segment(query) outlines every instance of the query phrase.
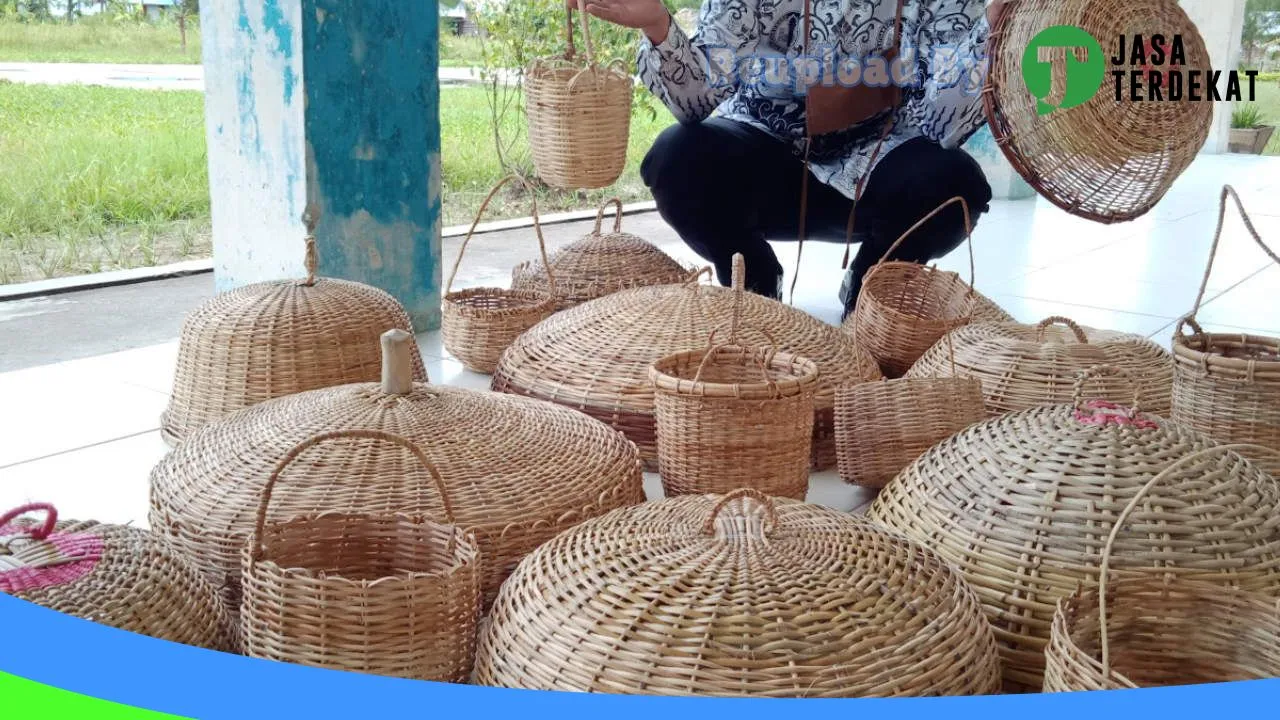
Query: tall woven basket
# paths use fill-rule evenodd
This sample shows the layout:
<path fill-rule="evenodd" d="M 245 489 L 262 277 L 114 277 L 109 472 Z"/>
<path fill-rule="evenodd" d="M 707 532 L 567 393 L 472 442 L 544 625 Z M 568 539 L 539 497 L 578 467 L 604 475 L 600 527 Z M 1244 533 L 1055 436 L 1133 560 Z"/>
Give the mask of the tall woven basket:
<path fill-rule="evenodd" d="M 546 249 L 538 214 L 536 196 L 532 187 L 518 176 L 512 175 L 502 179 L 493 187 L 480 206 L 476 218 L 464 239 L 447 281 L 443 303 L 441 334 L 445 348 L 466 367 L 476 372 L 488 374 L 493 372 L 502 353 L 520 334 L 555 312 L 555 281 L 549 269 L 546 273 L 546 290 L 529 290 L 479 287 L 453 291 L 452 287 L 467 247 L 489 204 L 501 188 L 513 179 L 520 182 L 530 197 L 534 227 L 544 268 L 548 268 Z"/>
<path fill-rule="evenodd" d="M 120 629 L 166 640 L 221 651 L 235 650 L 233 629 L 227 610 L 211 584 L 157 536 L 141 529 L 86 521 L 59 521 L 53 505 L 39 503 L 22 506 L 0 515 L 0 592 L 64 613 Z M 37 511 L 45 514 L 39 525 L 18 518 Z"/>
<path fill-rule="evenodd" d="M 502 589 L 478 644 L 475 679 L 478 684 L 513 688 L 634 694 L 787 697 L 928 696 L 988 694 L 1000 686 L 996 645 L 974 594 L 953 568 L 929 550 L 862 519 L 828 508 L 764 496 L 755 490 L 740 490 L 721 496 L 684 495 L 617 511 L 567 530 L 525 559 Z"/>
<path fill-rule="evenodd" d="M 1046 653 L 1045 692 L 1059 692 L 1212 683 L 1280 677 L 1280 605 L 1275 598 L 1197 578 L 1195 574 L 1172 575 L 1153 570 L 1130 572 L 1115 580 L 1110 569 L 1110 555 L 1116 537 L 1142 497 L 1135 496 L 1115 524 L 1104 548 L 1098 587 L 1082 590 L 1058 604 Z M 1221 453 L 1227 450 L 1275 453 L 1259 446 L 1233 445 L 1211 448 L 1203 453 Z M 1146 484 L 1150 488 L 1175 468 L 1171 466 Z"/>
<path fill-rule="evenodd" d="M 240 617 L 245 653 L 253 657 L 342 670 L 424 680 L 464 682 L 470 673 L 474 657 L 475 632 L 481 605 L 479 558 L 474 537 L 457 527 L 441 475 L 419 447 L 407 440 L 385 432 L 346 430 L 315 435 L 297 445 L 279 461 L 263 488 L 254 531 L 242 554 L 244 594 Z M 336 438 L 363 438 L 395 444 L 410 452 L 426 471 L 439 495 L 446 524 L 397 513 L 364 514 L 321 512 L 268 523 L 267 510 L 280 475 L 307 449 Z"/>
<path fill-rule="evenodd" d="M 566 26 L 567 49 L 565 55 L 536 59 L 526 70 L 524 80 L 529 141 L 536 174 L 549 186 L 566 189 L 593 189 L 611 185 L 620 175 L 626 163 L 632 96 L 632 79 L 619 63 L 596 64 L 584 0 L 578 0 L 585 54 L 585 64 L 575 57 L 572 10 L 568 11 Z"/>
<path fill-rule="evenodd" d="M 172 446 L 198 428 L 231 413 L 269 399 L 334 385 L 378 380 L 381 361 L 377 349 L 379 335 L 394 328 L 413 332 L 412 322 L 402 305 L 387 293 L 370 285 L 316 276 L 318 260 L 314 232 L 319 216 L 313 208 L 302 217 L 307 226 L 304 279 L 263 282 L 221 293 L 188 314 L 182 326 L 177 363 L 169 404 L 161 419 L 161 435 Z M 414 377 L 425 382 L 426 372 L 416 346 L 412 350 Z"/>
<path fill-rule="evenodd" d="M 1178 325 L 1172 341 L 1174 373 L 1172 400 L 1172 417 L 1207 434 L 1220 442 L 1249 443 L 1280 450 L 1280 338 L 1247 334 L 1205 333 L 1195 318 L 1203 300 L 1224 225 L 1228 195 L 1233 199 L 1251 236 L 1272 260 L 1280 264 L 1280 258 L 1264 244 L 1233 188 L 1226 186 L 1222 193 L 1218 225 L 1204 277 L 1193 310 Z M 1257 462 L 1275 476 L 1280 478 L 1280 458 L 1273 454 L 1256 457 Z M 1190 327 L 1192 334 L 1184 333 Z"/>
<path fill-rule="evenodd" d="M 990 66 L 984 95 L 986 114 L 994 137 L 1015 170 L 1044 197 L 1070 213 L 1102 223 L 1129 221 L 1150 211 L 1193 160 L 1209 134 L 1214 102 L 1130 100 L 1126 83 L 1125 97 L 1117 102 L 1111 76 L 1106 71 L 1123 72 L 1127 82 L 1131 72 L 1148 70 L 1140 66 L 1111 66 L 1108 59 L 1119 53 L 1118 38 L 1181 37 L 1186 53 L 1186 69 L 1203 70 L 1214 66 L 1198 29 L 1175 0 L 1021 0 L 1010 4 L 992 31 L 989 47 Z M 1032 41 L 1050 26 L 1073 26 L 1080 34 L 1072 38 L 1074 74 L 1070 86 L 1067 81 L 1067 62 L 1061 40 L 1041 49 Z M 1088 63 L 1096 63 L 1100 86 L 1092 96 L 1070 97 L 1087 91 Z M 1056 107 L 1043 103 L 1057 94 L 1085 101 L 1072 107 Z M 1060 55 L 1049 64 L 1038 53 L 1054 49 Z M 1095 38 L 1102 45 L 1090 52 L 1082 49 Z M 1032 91 L 1028 91 L 1031 67 L 1044 74 L 1031 76 Z M 1162 64 L 1154 69 L 1165 73 L 1176 68 Z"/>
<path fill-rule="evenodd" d="M 879 263 L 867 272 L 854 311 L 846 321 L 846 326 L 856 327 L 857 339 L 876 359 L 885 375 L 892 378 L 903 376 L 920 356 L 950 330 L 970 322 L 977 303 L 973 287 L 973 268 L 972 229 L 968 205 L 962 197 L 956 197 L 947 201 L 920 220 L 893 243 Z M 910 262 L 888 260 L 899 246 L 918 229 L 942 211 L 957 203 L 963 212 L 970 263 L 970 280 L 967 285 L 957 274 Z"/>

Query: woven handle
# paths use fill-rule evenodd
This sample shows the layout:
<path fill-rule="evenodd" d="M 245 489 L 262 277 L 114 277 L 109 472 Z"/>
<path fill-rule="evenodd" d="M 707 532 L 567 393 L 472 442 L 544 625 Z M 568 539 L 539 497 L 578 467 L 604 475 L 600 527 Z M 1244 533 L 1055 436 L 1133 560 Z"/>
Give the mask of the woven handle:
<path fill-rule="evenodd" d="M 951 205 L 958 203 L 961 207 L 963 214 L 969 258 L 970 270 L 969 295 L 973 293 L 976 280 L 975 271 L 975 264 L 972 243 L 972 226 L 969 208 L 966 200 L 960 196 L 955 196 L 940 205 L 918 221 L 901 235 L 889 248 L 870 272 L 873 272 L 891 258 L 894 251 L 910 236 L 921 227 Z"/>
<path fill-rule="evenodd" d="M 507 183 L 513 180 L 517 181 L 523 185 L 529 194 L 532 206 L 532 217 L 550 293 L 553 297 L 556 295 L 554 278 L 548 258 L 538 212 L 536 195 L 531 185 L 521 177 L 513 174 L 502 178 L 490 191 L 482 203 L 473 222 L 468 231 L 460 248 L 446 284 L 445 294 L 451 292 L 452 286 L 468 244 L 471 239 L 489 204 L 501 188 Z"/>
<path fill-rule="evenodd" d="M 383 393 L 391 395 L 407 395 L 413 390 L 412 346 L 413 336 L 405 330 L 391 329 L 382 334 L 380 338 L 382 353 L 381 388 Z"/>
<path fill-rule="evenodd" d="M 43 525 L 28 532 L 31 538 L 37 540 L 44 540 L 54 531 L 57 521 L 57 512 L 55 507 L 48 503 L 31 503 L 14 508 L 0 516 L 0 528 L 5 527 L 23 515 L 33 512 L 41 511 L 45 512 L 45 521 Z"/>
<path fill-rule="evenodd" d="M 766 525 L 763 529 L 764 536 L 769 537 L 777 528 L 780 523 L 774 501 L 758 490 L 751 488 L 742 488 L 725 494 L 711 509 L 702 527 L 702 534 L 714 536 L 716 519 L 719 515 L 732 501 L 740 499 L 753 499 L 764 508 L 766 515 Z"/>
<path fill-rule="evenodd" d="M 682 283 L 687 286 L 696 286 L 701 277 L 705 275 L 709 279 L 713 279 L 713 268 L 710 266 L 705 266 L 692 272 Z"/>
<path fill-rule="evenodd" d="M 612 233 L 616 234 L 621 232 L 623 213 L 623 205 L 619 197 L 614 197 L 605 201 L 598 210 L 592 235 L 601 235 L 603 218 L 605 209 L 610 205 L 614 205 L 616 209 Z"/>
<path fill-rule="evenodd" d="M 316 283 L 316 275 L 318 268 L 318 253 L 315 232 L 321 214 L 318 206 L 310 203 L 304 211 L 301 218 L 306 228 L 307 235 L 304 240 L 305 244 L 304 255 L 304 267 L 307 275 L 303 285 L 312 286 Z"/>
<path fill-rule="evenodd" d="M 1266 255 L 1279 265 L 1280 259 L 1265 243 L 1256 229 L 1235 189 L 1229 185 L 1225 185 L 1220 196 L 1220 207 L 1218 221 L 1206 268 L 1194 306 L 1190 313 L 1179 321 L 1175 328 L 1175 336 L 1182 335 L 1186 324 L 1190 324 L 1198 335 L 1203 335 L 1203 330 L 1195 322 L 1195 318 L 1201 306 L 1212 270 L 1225 222 L 1228 197 L 1233 200 L 1249 233 Z"/>
<path fill-rule="evenodd" d="M 697 368 L 692 382 L 700 382 L 702 374 L 713 356 L 719 351 L 730 348 L 750 349 L 740 343 L 736 337 L 737 327 L 732 325 L 730 341 L 717 344 L 715 340 L 717 333 L 725 326 L 719 325 L 711 331 L 708 341 L 708 348 Z M 753 357 L 760 368 L 763 380 L 776 388 L 776 383 L 768 376 L 768 368 L 773 358 L 778 352 L 778 346 L 775 337 L 767 331 L 762 329 L 756 331 L 765 336 L 769 343 L 765 353 L 753 353 Z"/>
<path fill-rule="evenodd" d="M 1268 447 L 1250 444 L 1229 444 L 1211 447 L 1181 458 L 1168 466 L 1142 486 L 1122 511 L 1113 526 L 1104 545 L 1101 558 L 1098 590 L 1099 604 L 1099 618 L 1103 673 L 1104 679 L 1111 676 L 1109 644 L 1107 621 L 1107 586 L 1110 570 L 1110 561 L 1115 540 L 1124 524 L 1150 490 L 1175 471 L 1192 462 L 1211 454 L 1230 451 L 1251 453 L 1261 451 L 1280 458 L 1280 451 Z M 1137 687 L 1125 677 L 1124 681 Z"/>
<path fill-rule="evenodd" d="M 1069 327 L 1079 344 L 1089 344 L 1088 337 L 1082 328 L 1075 322 L 1069 318 L 1062 316 L 1051 316 L 1043 320 L 1036 325 L 1037 330 L 1036 341 L 1043 343 L 1046 329 L 1051 325 L 1060 324 Z"/>
<path fill-rule="evenodd" d="M 1088 381 L 1097 377 L 1112 376 L 1124 377 L 1129 383 L 1134 392 L 1128 415 L 1131 420 L 1140 412 L 1140 389 L 1136 378 L 1133 373 L 1126 369 L 1109 365 L 1099 365 L 1080 372 L 1074 384 L 1072 396 L 1073 405 L 1078 412 L 1085 412 L 1083 397 L 1085 387 Z"/>
<path fill-rule="evenodd" d="M 586 57 L 588 66 L 594 65 L 594 52 L 589 29 L 588 16 L 586 9 L 586 0 L 578 0 L 578 10 L 580 17 Z M 565 57 L 568 61 L 573 59 L 576 53 L 573 36 L 573 8 L 567 8 L 566 37 L 567 48 Z"/>
<path fill-rule="evenodd" d="M 262 540 L 264 533 L 267 512 L 274 489 L 282 473 L 305 451 L 324 442 L 342 438 L 364 438 L 385 441 L 399 446 L 409 451 L 428 472 L 442 503 L 444 515 L 449 524 L 456 525 L 454 512 L 442 478 L 437 468 L 417 445 L 408 439 L 380 430 L 353 430 L 332 431 L 316 434 L 294 446 L 274 467 L 262 491 L 262 495 L 257 512 L 254 533 L 252 540 L 254 560 L 261 560 L 265 551 Z M 449 551 L 453 551 L 453 541 L 451 537 Z"/>

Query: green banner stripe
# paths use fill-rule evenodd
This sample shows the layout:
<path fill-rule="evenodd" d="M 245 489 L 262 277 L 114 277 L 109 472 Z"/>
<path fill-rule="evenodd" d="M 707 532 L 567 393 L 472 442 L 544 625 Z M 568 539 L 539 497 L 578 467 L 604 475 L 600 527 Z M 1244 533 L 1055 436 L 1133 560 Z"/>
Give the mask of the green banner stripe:
<path fill-rule="evenodd" d="M 128 706 L 98 699 L 45 685 L 9 674 L 0 672 L 0 697 L 4 698 L 5 717 L 81 718 L 99 720 L 183 720 L 181 717 Z"/>

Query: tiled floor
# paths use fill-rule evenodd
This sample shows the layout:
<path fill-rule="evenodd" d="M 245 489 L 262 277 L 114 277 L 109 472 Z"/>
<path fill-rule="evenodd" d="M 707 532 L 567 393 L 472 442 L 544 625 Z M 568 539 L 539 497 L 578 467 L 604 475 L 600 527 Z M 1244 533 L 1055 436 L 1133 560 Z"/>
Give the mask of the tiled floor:
<path fill-rule="evenodd" d="M 974 239 L 977 287 L 1025 322 L 1061 313 L 1087 325 L 1137 333 L 1167 344 L 1177 318 L 1192 309 L 1217 219 L 1218 194 L 1224 181 L 1238 188 L 1263 236 L 1280 246 L 1280 160 L 1235 156 L 1202 156 L 1154 212 L 1132 223 L 1104 226 L 1073 218 L 1043 201 L 997 202 L 979 224 Z M 52 501 L 65 516 L 145 524 L 149 470 L 167 451 L 156 430 L 172 377 L 176 340 L 140 348 L 0 374 L 0 509 L 31 500 Z M 1240 221 L 1231 214 L 1199 319 L 1210 327 L 1280 336 L 1280 273 L 1248 237 Z M 794 304 L 829 322 L 839 321 L 840 246 L 808 243 Z M 443 349 L 437 332 L 419 337 L 432 381 L 486 390 L 489 378 L 467 371 Z M 698 262 L 654 213 L 628 218 L 627 230 L 645 236 L 685 262 Z M 815 476 L 809 499 L 846 510 L 862 505 L 867 497 L 825 473 Z M 480 254 L 474 273 L 479 277 L 503 276 L 506 253 Z M 548 241 L 559 244 L 583 232 L 578 225 L 548 228 Z M 938 264 L 967 274 L 968 262 L 963 247 Z M 784 266 L 794 265 L 795 244 L 777 245 Z M 646 482 L 652 495 L 659 491 L 654 477 Z"/>

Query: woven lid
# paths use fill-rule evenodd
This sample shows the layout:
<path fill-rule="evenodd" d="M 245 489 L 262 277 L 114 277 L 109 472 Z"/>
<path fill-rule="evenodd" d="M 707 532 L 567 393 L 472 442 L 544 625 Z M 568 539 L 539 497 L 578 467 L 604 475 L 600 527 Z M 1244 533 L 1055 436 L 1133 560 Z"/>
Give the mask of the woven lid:
<path fill-rule="evenodd" d="M 308 228 L 305 259 L 306 278 L 256 283 L 217 295 L 188 314 L 182 328 L 173 390 L 161 423 L 162 436 L 172 445 L 200 426 L 258 402 L 303 391 L 354 382 L 378 380 L 381 361 L 377 349 L 379 335 L 390 329 L 414 330 L 404 307 L 388 293 L 369 285 L 344 280 L 317 278 L 314 230 L 317 217 L 310 209 L 304 218 Z M 426 371 L 414 347 L 413 364 L 415 378 L 426 381 Z"/>
<path fill-rule="evenodd" d="M 933 346 L 906 374 L 914 378 L 959 376 L 981 380 L 988 411 L 994 416 L 1009 412 L 1071 401 L 1078 374 L 1100 364 L 1128 370 L 1128 377 L 1099 377 L 1093 388 L 1094 396 L 1122 402 L 1132 397 L 1135 382 L 1142 409 L 1165 417 L 1169 414 L 1173 367 L 1171 355 L 1155 343 L 1141 336 L 1081 326 L 1066 317 L 1050 317 L 1035 325 L 1015 323 L 979 323 L 957 328 Z M 954 369 L 950 358 L 954 348 Z"/>
<path fill-rule="evenodd" d="M 720 496 L 680 496 L 616 511 L 566 531 L 527 557 L 503 586 L 480 640 L 475 677 L 479 684 L 540 689 L 679 695 L 856 696 L 981 694 L 996 690 L 999 672 L 994 641 L 974 595 L 949 566 L 930 551 L 854 516 L 822 507 L 766 497 L 751 489 Z"/>
<path fill-rule="evenodd" d="M 1237 580 L 1242 586 L 1280 592 L 1280 485 L 1234 451 L 1205 456 L 1180 464 L 1155 487 L 1143 488 L 1153 477 L 1180 460 L 1214 445 L 1212 440 L 1184 426 L 1106 400 L 1083 401 L 1086 381 L 1095 374 L 1121 372 L 1101 367 L 1081 376 L 1074 404 L 1043 406 L 975 425 L 930 449 L 883 489 L 868 516 L 930 546 L 956 564 L 978 591 L 1004 645 L 1006 679 L 1039 687 L 1043 653 L 1056 601 L 1075 591 L 1080 582 L 1096 582 L 1102 550 L 1115 523 L 1133 497 L 1145 492 L 1112 548 L 1111 565 L 1117 568 L 1156 567 L 1207 572 Z"/>
<path fill-rule="evenodd" d="M 218 650 L 233 650 L 230 619 L 214 587 L 156 536 L 141 529 L 86 521 L 58 521 L 56 511 L 50 504 L 24 505 L 0 516 L 0 591 L 63 613 L 122 629 L 176 642 Z M 18 518 L 33 511 L 45 513 L 38 523 Z"/>
<path fill-rule="evenodd" d="M 384 383 L 362 383 L 322 389 L 265 402 L 199 430 L 160 463 L 152 472 L 151 527 L 170 536 L 202 570 L 227 587 L 233 600 L 239 584 L 239 552 L 251 530 L 263 487 L 276 463 L 299 444 L 320 433 L 337 430 L 381 430 L 404 438 L 422 449 L 438 469 L 448 492 L 458 526 L 475 533 L 481 551 L 484 589 L 489 598 L 519 558 L 565 527 L 612 509 L 644 500 L 636 448 L 607 426 L 571 410 L 518 397 L 410 382 L 407 370 L 412 337 L 402 332 L 388 333 L 388 369 Z M 422 463 L 401 446 L 359 438 L 338 438 L 302 453 L 285 472 L 268 517 L 270 523 L 313 512 L 426 514 L 435 517 L 443 508 L 438 492 L 425 492 Z"/>
<path fill-rule="evenodd" d="M 1201 86 L 1201 101 L 1186 100 L 1192 81 L 1188 71 L 1203 73 L 1214 67 L 1197 27 L 1175 0 L 1021 0 L 1007 5 L 991 35 L 989 47 L 990 66 L 984 100 L 993 135 L 1014 168 L 1043 196 L 1070 213 L 1106 224 L 1130 220 L 1145 214 L 1161 199 L 1194 158 L 1208 136 L 1214 106 Z M 1166 41 L 1162 64 L 1131 63 L 1134 37 L 1149 38 L 1158 35 Z M 1183 100 L 1169 101 L 1170 73 L 1180 73 Z M 1148 71 L 1160 73 L 1162 101 L 1151 96 Z M 1172 66 L 1174 38 L 1180 39 L 1185 53 L 1185 65 Z M 1132 73 L 1140 73 L 1139 91 L 1143 101 L 1131 100 Z M 1125 63 L 1113 66 L 1110 59 L 1121 53 L 1120 38 L 1125 37 Z M 1117 101 L 1115 72 L 1123 72 L 1122 98 Z M 1077 48 L 1070 59 L 1064 57 L 1068 47 Z M 1156 51 L 1149 45 L 1142 48 L 1147 56 Z"/>
<path fill-rule="evenodd" d="M 814 454 L 818 467 L 830 467 L 835 461 L 831 416 L 836 388 L 882 377 L 871 355 L 859 349 L 849 335 L 793 307 L 743 290 L 744 267 L 740 256 L 735 256 L 733 289 L 695 284 L 696 277 L 683 284 L 635 288 L 618 292 L 553 315 L 521 335 L 503 355 L 493 379 L 493 389 L 527 395 L 574 407 L 613 425 L 639 446 L 645 460 L 656 460 L 653 417 L 654 392 L 648 375 L 650 365 L 666 356 L 706 347 L 714 329 L 731 324 L 735 302 L 740 303 L 739 341 L 744 345 L 774 345 L 781 351 L 810 359 L 818 365 Z"/>

